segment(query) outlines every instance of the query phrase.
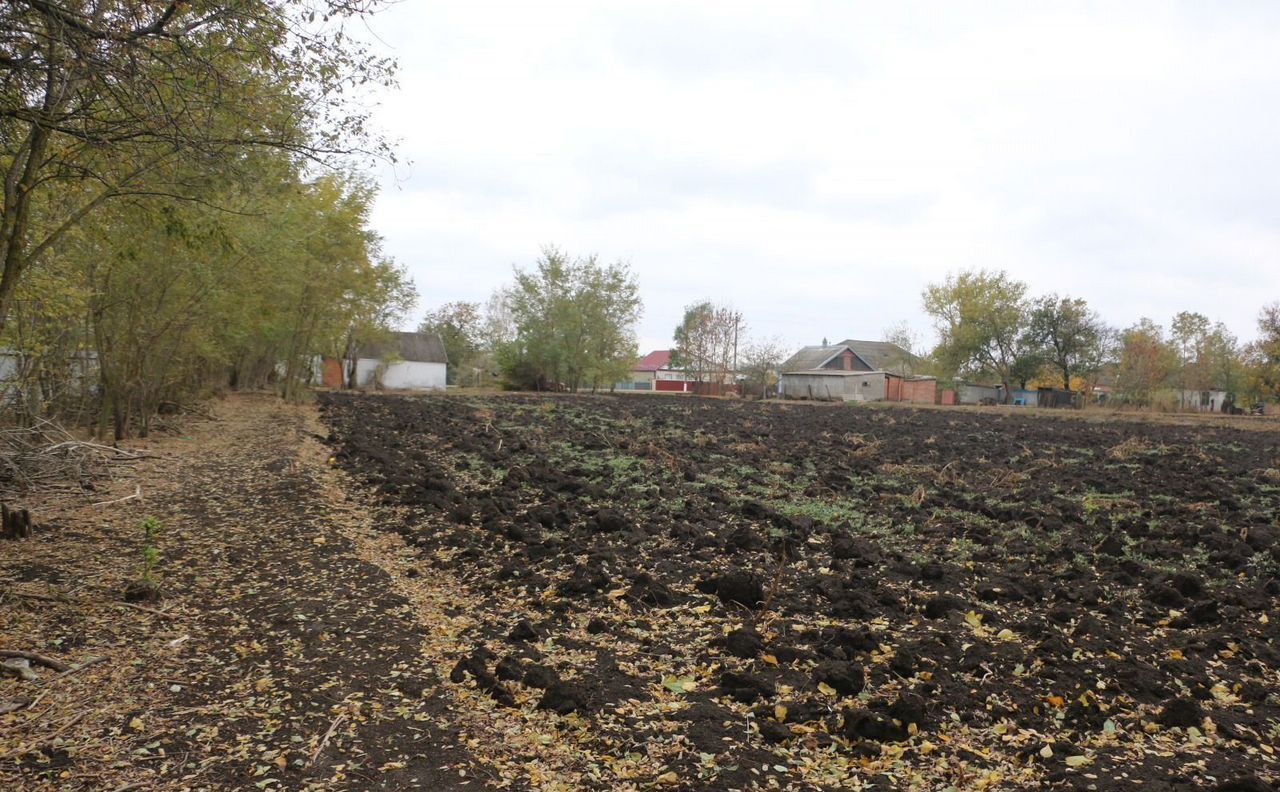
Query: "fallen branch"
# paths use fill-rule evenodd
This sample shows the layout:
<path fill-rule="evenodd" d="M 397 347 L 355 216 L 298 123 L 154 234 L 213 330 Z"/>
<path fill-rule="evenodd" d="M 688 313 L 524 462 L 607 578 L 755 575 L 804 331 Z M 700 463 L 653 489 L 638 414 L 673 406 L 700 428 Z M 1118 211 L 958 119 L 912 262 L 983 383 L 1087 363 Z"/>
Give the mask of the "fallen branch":
<path fill-rule="evenodd" d="M 70 671 L 71 667 L 55 659 L 33 652 L 21 650 L 8 650 L 0 649 L 0 657 L 25 659 L 32 663 L 38 664 L 60 672 Z"/>
<path fill-rule="evenodd" d="M 52 602 L 67 603 L 71 603 L 70 599 L 64 596 L 58 596 L 24 592 L 14 591 L 10 590 L 5 593 L 21 598 Z"/>
<path fill-rule="evenodd" d="M 140 605 L 133 603 L 120 602 L 112 604 L 118 607 L 130 608 L 160 617 L 169 619 L 176 618 L 178 615 L 145 606 Z"/>
<path fill-rule="evenodd" d="M 135 492 L 132 494 L 121 498 L 90 504 L 95 507 L 110 505 L 120 503 L 137 498 L 141 499 L 141 489 L 140 485 L 135 485 Z"/>
<path fill-rule="evenodd" d="M 310 758 L 307 763 L 309 767 L 314 763 L 329 741 L 337 728 L 346 719 L 347 713 L 345 711 L 338 714 L 334 719 Z"/>
<path fill-rule="evenodd" d="M 51 690 L 50 684 L 74 675 L 78 673 L 86 668 L 98 663 L 103 662 L 109 658 L 102 656 L 95 656 L 89 658 L 70 669 L 61 673 L 49 680 L 45 684 L 45 689 L 27 706 L 35 707 Z"/>

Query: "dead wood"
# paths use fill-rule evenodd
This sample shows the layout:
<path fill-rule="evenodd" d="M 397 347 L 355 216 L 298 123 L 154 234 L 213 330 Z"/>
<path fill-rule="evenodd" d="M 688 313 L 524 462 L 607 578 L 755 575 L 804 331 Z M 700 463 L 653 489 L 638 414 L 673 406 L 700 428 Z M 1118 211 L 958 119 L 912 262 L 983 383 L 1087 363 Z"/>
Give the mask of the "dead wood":
<path fill-rule="evenodd" d="M 60 425 L 48 420 L 39 420 L 30 426 L 0 431 L 0 486 L 21 491 L 52 487 L 71 482 L 82 487 L 93 481 L 113 478 L 118 467 L 131 464 L 154 455 L 78 439 Z"/>
<path fill-rule="evenodd" d="M 71 667 L 55 659 L 33 652 L 21 650 L 12 650 L 0 649 L 0 657 L 24 659 L 60 672 L 67 672 Z"/>

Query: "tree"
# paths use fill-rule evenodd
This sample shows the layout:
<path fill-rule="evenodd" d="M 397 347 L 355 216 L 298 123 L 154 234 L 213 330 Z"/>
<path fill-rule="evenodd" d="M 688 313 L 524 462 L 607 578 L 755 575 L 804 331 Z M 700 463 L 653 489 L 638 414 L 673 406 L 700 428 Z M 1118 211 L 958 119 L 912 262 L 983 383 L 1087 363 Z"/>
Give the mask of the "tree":
<path fill-rule="evenodd" d="M 1089 309 L 1085 300 L 1049 295 L 1037 299 L 1030 308 L 1025 340 L 1029 347 L 1039 350 L 1043 360 L 1060 374 L 1064 389 L 1072 389 L 1072 376 L 1086 376 L 1097 372 L 1105 362 L 1107 329 L 1098 314 Z"/>
<path fill-rule="evenodd" d="M 1280 400 L 1280 302 L 1273 302 L 1261 308 L 1257 323 L 1260 337 L 1245 349 L 1245 357 L 1247 369 L 1245 377 L 1246 387 L 1251 396 L 1258 402 Z"/>
<path fill-rule="evenodd" d="M 882 340 L 895 346 L 903 352 L 899 355 L 895 355 L 891 368 L 893 372 L 903 376 L 914 374 L 918 361 L 917 348 L 919 344 L 919 337 L 910 327 L 906 321 L 901 321 L 883 330 Z"/>
<path fill-rule="evenodd" d="M 218 387 L 273 388 L 292 398 L 311 381 L 318 355 L 342 356 L 344 350 L 388 332 L 413 303 L 413 288 L 403 270 L 381 254 L 378 237 L 365 227 L 373 190 L 359 179 L 335 173 L 305 182 L 283 154 L 259 157 L 260 181 L 252 186 L 212 179 L 200 201 L 176 202 L 160 195 L 109 203 L 74 229 L 18 285 L 10 321 L 0 333 L 0 345 L 15 351 L 22 364 L 23 402 L 10 399 L 6 407 L 24 407 L 30 415 L 97 416 L 100 430 L 120 437 L 149 431 L 152 418 L 159 410 L 187 404 Z M 245 210 L 232 214 L 217 207 L 235 199 Z"/>
<path fill-rule="evenodd" d="M 481 350 L 482 320 L 481 306 L 476 302 L 454 301 L 445 303 L 426 315 L 419 327 L 419 332 L 436 333 L 442 339 L 448 358 L 447 381 L 451 384 L 458 382 L 458 372 L 466 369 Z"/>
<path fill-rule="evenodd" d="M 745 382 L 753 391 L 758 390 L 762 399 L 767 398 L 769 389 L 777 383 L 777 369 L 787 355 L 787 350 L 779 339 L 773 338 L 754 340 L 745 346 L 742 355 L 741 372 L 745 377 Z"/>
<path fill-rule="evenodd" d="M 620 262 L 602 266 L 595 255 L 574 259 L 555 247 L 547 247 L 531 271 L 516 270 L 515 284 L 501 298 L 501 311 L 509 311 L 514 335 L 497 350 L 497 361 L 509 386 L 540 390 L 563 387 L 575 391 L 588 384 L 593 390 L 616 381 L 626 374 L 636 357 L 634 328 L 642 309 L 637 282 L 628 265 Z"/>
<path fill-rule="evenodd" d="M 1149 406 L 1155 391 L 1163 387 L 1177 368 L 1178 360 L 1177 350 L 1165 337 L 1163 328 L 1151 320 L 1143 317 L 1137 324 L 1121 332 L 1116 373 L 1116 390 L 1125 401 L 1141 406 Z"/>
<path fill-rule="evenodd" d="M 964 374 L 991 374 L 1004 384 L 1006 402 L 1010 396 L 1010 383 L 1023 374 L 1018 362 L 1028 357 L 1022 340 L 1027 312 L 1026 284 L 1012 279 L 1005 272 L 970 271 L 948 276 L 944 284 L 930 284 L 923 293 L 924 309 L 934 318 L 940 341 L 934 356 L 951 371 Z"/>
<path fill-rule="evenodd" d="M 1172 340 L 1178 354 L 1178 369 L 1177 378 L 1179 403 L 1183 404 L 1188 398 L 1188 391 L 1224 390 L 1232 399 L 1245 386 L 1242 351 L 1238 340 L 1222 322 L 1212 322 L 1201 313 L 1181 312 L 1175 316 L 1172 325 Z"/>
<path fill-rule="evenodd" d="M 0 199 L 0 330 L 7 320 L 22 276 L 73 229 L 113 197 L 166 195 L 185 200 L 208 200 L 208 175 L 238 172 L 247 182 L 257 176 L 244 152 L 265 148 L 314 159 L 355 151 L 370 139 L 365 128 L 368 110 L 344 99 L 370 83 L 390 83 L 391 66 L 343 33 L 341 21 L 369 13 L 374 5 L 366 0 L 273 0 L 139 3 L 128 0 L 15 0 L 0 5 L 0 161 L 4 187 Z M 175 164 L 200 164 L 198 168 L 174 169 Z M 374 141 L 373 150 L 389 152 Z"/>
<path fill-rule="evenodd" d="M 746 330 L 741 314 L 729 307 L 717 305 L 708 299 L 686 307 L 682 320 L 673 333 L 674 347 L 671 366 L 683 369 L 694 376 L 697 382 L 714 382 L 722 385 L 727 383 L 736 370 L 739 335 Z"/>

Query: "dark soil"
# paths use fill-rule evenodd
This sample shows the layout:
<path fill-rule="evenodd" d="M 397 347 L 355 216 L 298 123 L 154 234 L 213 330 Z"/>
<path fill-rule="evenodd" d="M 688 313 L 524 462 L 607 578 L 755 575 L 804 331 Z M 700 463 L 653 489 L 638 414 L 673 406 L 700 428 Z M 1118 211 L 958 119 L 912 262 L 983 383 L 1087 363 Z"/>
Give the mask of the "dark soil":
<path fill-rule="evenodd" d="M 478 687 L 500 707 L 570 715 L 585 757 L 604 766 L 591 788 L 611 789 L 625 777 L 612 758 L 648 744 L 649 760 L 635 759 L 639 781 L 703 789 L 843 787 L 856 778 L 877 788 L 916 788 L 1265 789 L 1279 777 L 1280 638 L 1280 435 L 1268 431 L 1044 418 L 1002 411 L 819 408 L 658 397 L 545 397 L 409 398 L 332 394 L 321 400 L 336 461 L 407 513 L 384 526 L 418 548 L 424 562 L 455 574 L 480 598 L 482 619 L 461 638 L 452 685 Z"/>

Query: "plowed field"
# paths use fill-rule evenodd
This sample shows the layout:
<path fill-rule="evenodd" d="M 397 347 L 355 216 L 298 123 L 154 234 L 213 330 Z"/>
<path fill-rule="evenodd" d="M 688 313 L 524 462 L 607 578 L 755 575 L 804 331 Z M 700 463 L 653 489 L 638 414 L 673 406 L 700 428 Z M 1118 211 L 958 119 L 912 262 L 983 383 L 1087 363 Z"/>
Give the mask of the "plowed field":
<path fill-rule="evenodd" d="M 503 782 L 541 788 L 876 788 L 1269 789 L 1280 774 L 1280 611 L 1280 432 L 1040 417 L 1004 411 L 825 408 L 664 397 L 375 397 L 332 394 L 321 401 L 335 462 L 371 487 L 400 516 L 384 525 L 416 547 L 423 562 L 455 575 L 466 589 L 470 626 L 459 634 L 450 684 L 454 707 L 481 708 L 489 726 L 469 721 L 470 748 Z"/>

